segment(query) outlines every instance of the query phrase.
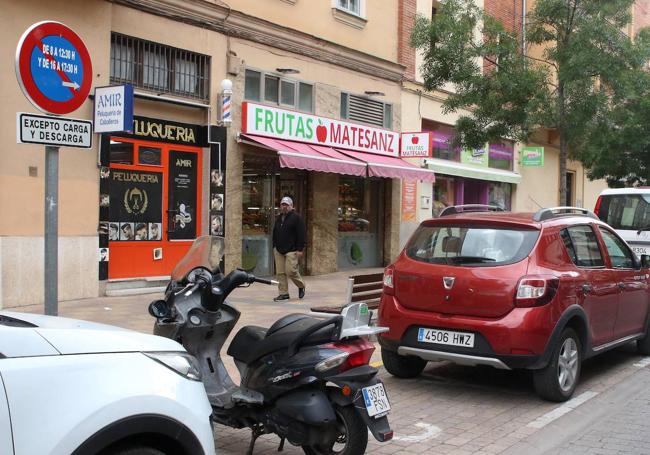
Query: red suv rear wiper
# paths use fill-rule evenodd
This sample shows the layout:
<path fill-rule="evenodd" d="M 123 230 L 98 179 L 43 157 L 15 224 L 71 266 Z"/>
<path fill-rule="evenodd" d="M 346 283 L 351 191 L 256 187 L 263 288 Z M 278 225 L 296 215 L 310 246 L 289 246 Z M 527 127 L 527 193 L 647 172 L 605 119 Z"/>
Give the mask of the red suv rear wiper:
<path fill-rule="evenodd" d="M 461 263 L 472 263 L 479 262 L 477 263 L 486 262 L 495 262 L 497 259 L 487 257 L 473 256 L 457 256 L 453 257 L 446 258 L 452 262 Z"/>

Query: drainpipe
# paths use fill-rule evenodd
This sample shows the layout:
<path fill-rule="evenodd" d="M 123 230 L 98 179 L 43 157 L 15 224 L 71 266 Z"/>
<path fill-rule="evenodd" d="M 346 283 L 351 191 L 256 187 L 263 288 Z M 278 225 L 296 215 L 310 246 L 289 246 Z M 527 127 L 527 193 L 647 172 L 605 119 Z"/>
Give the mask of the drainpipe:
<path fill-rule="evenodd" d="M 526 26 L 527 2 L 526 0 L 522 0 L 522 55 L 525 55 L 526 49 Z"/>

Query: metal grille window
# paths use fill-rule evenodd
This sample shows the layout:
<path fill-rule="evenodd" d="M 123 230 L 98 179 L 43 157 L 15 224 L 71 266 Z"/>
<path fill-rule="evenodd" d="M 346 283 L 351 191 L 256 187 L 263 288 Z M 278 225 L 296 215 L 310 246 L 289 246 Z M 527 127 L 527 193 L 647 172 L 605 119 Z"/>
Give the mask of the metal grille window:
<path fill-rule="evenodd" d="M 310 113 L 314 111 L 313 100 L 313 85 L 308 83 L 301 82 L 270 74 L 265 73 L 261 71 L 246 69 L 245 74 L 245 99 L 252 101 L 262 101 L 268 103 L 291 108 Z"/>
<path fill-rule="evenodd" d="M 116 33 L 111 34 L 110 79 L 112 83 L 129 83 L 139 88 L 160 94 L 172 94 L 203 101 L 209 101 L 210 57 L 196 53 Z"/>
<path fill-rule="evenodd" d="M 392 128 L 392 106 L 393 105 L 369 98 L 341 92 L 341 118 L 353 121 L 390 129 Z"/>

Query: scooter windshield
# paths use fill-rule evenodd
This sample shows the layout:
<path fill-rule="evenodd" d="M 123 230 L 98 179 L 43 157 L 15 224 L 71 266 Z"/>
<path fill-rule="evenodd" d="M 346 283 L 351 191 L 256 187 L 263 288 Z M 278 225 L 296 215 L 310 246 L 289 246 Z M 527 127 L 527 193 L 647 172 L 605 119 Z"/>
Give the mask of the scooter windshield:
<path fill-rule="evenodd" d="M 180 281 L 186 277 L 189 272 L 198 267 L 203 267 L 213 272 L 218 266 L 225 251 L 225 243 L 224 238 L 215 236 L 202 236 L 195 239 L 191 247 L 185 255 L 177 264 L 171 274 L 171 279 L 175 281 Z"/>

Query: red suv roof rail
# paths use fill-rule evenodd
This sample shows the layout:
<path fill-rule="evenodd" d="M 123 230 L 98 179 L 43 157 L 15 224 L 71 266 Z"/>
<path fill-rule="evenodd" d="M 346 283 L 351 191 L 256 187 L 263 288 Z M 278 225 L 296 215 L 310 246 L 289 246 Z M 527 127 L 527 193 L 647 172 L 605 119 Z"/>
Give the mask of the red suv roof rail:
<path fill-rule="evenodd" d="M 506 210 L 498 206 L 493 205 L 475 204 L 467 204 L 465 205 L 460 205 L 450 206 L 443 209 L 439 216 L 441 217 L 459 213 L 472 212 L 499 211 L 502 212 Z"/>
<path fill-rule="evenodd" d="M 541 209 L 534 214 L 532 219 L 539 222 L 558 217 L 578 215 L 579 216 L 586 216 L 598 220 L 599 218 L 592 212 L 587 209 L 578 207 L 564 206 L 559 206 L 561 207 L 544 208 Z"/>

